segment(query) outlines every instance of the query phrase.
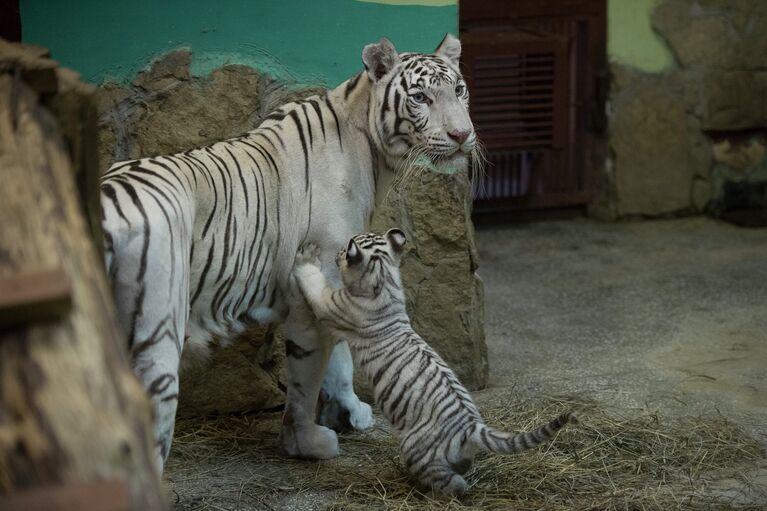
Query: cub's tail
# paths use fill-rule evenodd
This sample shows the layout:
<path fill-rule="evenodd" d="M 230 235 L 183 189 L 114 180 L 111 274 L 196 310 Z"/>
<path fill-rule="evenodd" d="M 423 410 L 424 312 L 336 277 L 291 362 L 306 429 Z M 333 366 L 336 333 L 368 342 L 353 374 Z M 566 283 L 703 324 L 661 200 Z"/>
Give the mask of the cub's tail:
<path fill-rule="evenodd" d="M 473 443 L 481 449 L 494 453 L 507 454 L 519 453 L 537 446 L 554 437 L 559 430 L 569 423 L 577 423 L 578 419 L 571 411 L 559 416 L 550 422 L 541 426 L 535 430 L 527 432 L 511 433 L 498 431 L 483 424 L 478 425 L 472 436 Z"/>

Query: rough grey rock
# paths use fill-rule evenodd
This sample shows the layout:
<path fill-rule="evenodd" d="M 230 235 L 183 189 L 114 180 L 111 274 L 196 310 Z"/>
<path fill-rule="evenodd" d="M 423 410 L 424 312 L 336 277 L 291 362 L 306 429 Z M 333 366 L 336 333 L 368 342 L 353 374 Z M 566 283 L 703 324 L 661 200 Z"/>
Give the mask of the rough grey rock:
<path fill-rule="evenodd" d="M 229 413 L 273 409 L 284 404 L 287 379 L 285 369 L 284 340 L 279 333 L 269 333 L 265 327 L 254 327 L 234 341 L 223 347 L 214 344 L 207 359 L 197 358 L 191 350 L 184 351 L 180 387 L 179 415 L 185 416 Z"/>
<path fill-rule="evenodd" d="M 711 131 L 728 131 L 767 127 L 767 71 L 756 72 L 744 69 L 732 71 L 708 70 L 702 73 L 699 80 L 690 83 L 698 88 L 702 109 L 702 117 L 703 129 Z"/>
<path fill-rule="evenodd" d="M 714 145 L 714 163 L 712 173 L 712 194 L 711 209 L 715 212 L 721 212 L 731 208 L 746 207 L 755 207 L 760 204 L 767 204 L 767 196 L 758 193 L 767 182 L 767 135 L 763 134 L 759 136 L 754 136 L 736 143 L 732 143 L 725 139 Z M 733 196 L 727 197 L 727 186 L 739 188 L 741 197 L 735 201 Z M 747 197 L 755 192 L 757 197 Z"/>
<path fill-rule="evenodd" d="M 191 51 L 183 49 L 166 54 L 159 59 L 148 69 L 139 73 L 132 82 L 133 86 L 141 87 L 149 91 L 160 91 L 166 88 L 175 86 L 177 80 L 188 81 L 192 77 L 189 68 L 191 61 Z"/>
<path fill-rule="evenodd" d="M 597 204 L 592 209 L 603 217 L 652 216 L 706 211 L 710 202 L 721 195 L 722 180 L 713 175 L 711 135 L 722 138 L 723 133 L 754 131 L 767 130 L 767 11 L 767 3 L 760 0 L 662 0 L 652 14 L 652 26 L 667 43 L 675 58 L 676 66 L 665 73 L 649 75 L 619 64 L 612 64 L 610 147 L 612 156 L 603 174 L 598 177 Z"/>
<path fill-rule="evenodd" d="M 694 208 L 698 211 L 702 211 L 707 207 L 713 196 L 713 190 L 711 181 L 698 178 L 694 178 L 692 185 L 692 201 Z"/>
<path fill-rule="evenodd" d="M 255 93 L 260 75 L 245 66 L 227 66 L 213 72 L 207 80 L 200 84 L 192 83 L 182 83 L 174 87 L 174 91 L 147 104 L 145 113 L 140 123 L 136 126 L 134 151 L 144 155 L 165 154 L 178 151 L 179 147 L 189 148 L 205 145 L 253 129 L 258 111 L 258 98 Z M 247 111 L 250 115 L 243 115 Z"/>
<path fill-rule="evenodd" d="M 735 130 L 767 126 L 767 56 L 767 3 L 760 0 L 665 0 L 653 12 L 653 26 L 668 43 L 681 69 L 688 72 L 687 87 L 696 93 L 701 105 L 701 119 L 705 130 Z"/>
<path fill-rule="evenodd" d="M 665 0 L 659 4 L 652 14 L 652 23 L 654 28 L 668 43 L 681 68 L 701 67 L 736 70 L 743 69 L 754 70 L 763 69 L 767 63 L 767 40 L 764 36 L 767 31 L 767 4 L 761 0 Z"/>
<path fill-rule="evenodd" d="M 110 82 L 101 86 L 98 98 L 101 126 L 101 162 L 104 169 L 114 161 L 176 152 L 220 141 L 252 129 L 277 105 L 316 93 L 319 89 L 305 89 L 293 90 L 247 66 L 229 65 L 216 69 L 206 78 L 190 78 L 189 64 L 192 58 L 186 49 L 170 53 L 155 62 L 152 67 L 137 76 L 128 88 Z"/>
<path fill-rule="evenodd" d="M 687 114 L 683 106 L 676 96 L 668 91 L 663 78 L 645 77 L 632 90 L 624 91 L 613 98 L 613 114 L 610 119 L 610 146 L 612 150 L 617 215 L 622 216 L 657 216 L 686 210 L 691 207 L 691 185 L 693 177 L 697 172 L 696 159 L 691 150 Z"/>
<path fill-rule="evenodd" d="M 382 232 L 392 227 L 403 228 L 408 240 L 402 262 L 402 278 L 406 293 L 409 313 L 416 331 L 448 362 L 464 385 L 472 389 L 482 388 L 487 384 L 488 364 L 484 333 L 484 309 L 482 281 L 475 272 L 478 267 L 473 226 L 470 220 L 470 185 L 466 172 L 450 176 L 427 173 L 404 185 L 404 192 L 393 191 L 384 205 L 377 212 L 371 228 Z"/>
<path fill-rule="evenodd" d="M 247 66 L 223 66 L 204 78 L 191 77 L 188 68 L 191 57 L 187 50 L 178 50 L 156 61 L 151 68 L 139 74 L 127 88 L 113 83 L 101 86 L 98 98 L 100 113 L 101 164 L 104 169 L 117 160 L 177 152 L 238 135 L 253 128 L 275 107 L 286 102 L 316 93 L 319 89 L 292 90 Z M 481 282 L 475 273 L 477 264 L 470 218 L 468 181 L 465 174 L 452 177 L 430 175 L 410 185 L 406 194 L 392 194 L 392 201 L 376 219 L 378 228 L 403 226 L 411 241 L 403 270 L 412 317 L 418 331 L 441 352 L 470 389 L 485 386 L 488 370 L 483 328 L 483 295 Z M 185 353 L 181 378 L 180 413 L 187 415 L 271 409 L 284 403 L 285 366 L 280 339 L 269 341 L 262 330 L 253 330 L 223 348 L 214 347 L 208 363 L 193 360 Z"/>

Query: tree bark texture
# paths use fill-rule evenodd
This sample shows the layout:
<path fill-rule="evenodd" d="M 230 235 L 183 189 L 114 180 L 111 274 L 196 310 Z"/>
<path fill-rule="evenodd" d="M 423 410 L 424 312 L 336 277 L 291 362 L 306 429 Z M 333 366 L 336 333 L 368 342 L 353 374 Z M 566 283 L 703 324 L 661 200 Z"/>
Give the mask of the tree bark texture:
<path fill-rule="evenodd" d="M 55 317 L 0 326 L 0 508 L 4 494 L 34 490 L 46 486 L 64 487 L 97 481 L 126 481 L 133 510 L 164 509 L 160 479 L 153 464 L 150 408 L 144 392 L 130 370 L 123 336 L 118 327 L 100 253 L 95 245 L 79 199 L 78 186 L 90 194 L 94 186 L 83 173 L 88 173 L 88 159 L 95 161 L 95 145 L 87 129 L 93 106 L 88 88 L 72 89 L 76 81 L 68 71 L 54 68 L 53 77 L 38 70 L 36 75 L 43 88 L 24 78 L 25 66 L 34 68 L 36 55 L 31 55 L 26 64 L 18 57 L 9 66 L 8 44 L 0 41 L 0 252 L 0 282 L 24 282 L 24 275 L 37 275 L 34 285 L 45 287 L 38 275 L 64 275 L 69 287 L 69 309 Z M 70 126 L 62 125 L 67 138 L 62 137 L 61 111 L 72 120 Z M 44 101 L 56 114 L 41 105 L 41 95 L 46 95 Z M 61 293 L 61 282 L 57 282 L 54 291 Z M 82 138 L 73 141 L 71 132 Z M 39 68 L 50 69 L 44 61 Z M 93 212 L 92 203 L 84 209 Z"/>

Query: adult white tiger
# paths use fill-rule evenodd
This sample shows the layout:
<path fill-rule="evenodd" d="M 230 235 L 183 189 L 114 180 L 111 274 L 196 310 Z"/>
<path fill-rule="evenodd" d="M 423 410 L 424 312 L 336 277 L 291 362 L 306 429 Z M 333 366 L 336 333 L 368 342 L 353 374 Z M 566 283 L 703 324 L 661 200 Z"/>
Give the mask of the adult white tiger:
<path fill-rule="evenodd" d="M 289 381 L 281 443 L 289 455 L 310 458 L 331 458 L 339 453 L 334 429 L 371 427 L 371 408 L 357 398 L 352 389 L 352 362 L 347 344 L 322 338 L 313 316 L 289 277 L 298 246 L 312 241 L 330 258 L 352 235 L 365 229 L 377 202 L 385 193 L 397 170 L 417 155 L 435 170 L 464 166 L 476 143 L 468 111 L 468 93 L 458 68 L 460 42 L 448 33 L 433 54 L 398 53 L 387 39 L 364 47 L 362 54 L 365 70 L 326 94 L 279 107 L 256 129 L 237 138 L 182 153 L 117 163 L 110 168 L 101 182 L 107 264 L 121 322 L 127 334 L 135 371 L 151 395 L 156 414 L 157 459 L 161 467 L 170 449 L 177 403 L 179 362 L 183 346 L 204 350 L 214 337 L 224 341 L 240 332 L 249 321 L 285 323 Z M 323 425 L 315 424 L 315 411 L 321 385 L 327 395 L 320 421 Z M 325 264 L 330 282 L 340 282 L 333 264 Z"/>

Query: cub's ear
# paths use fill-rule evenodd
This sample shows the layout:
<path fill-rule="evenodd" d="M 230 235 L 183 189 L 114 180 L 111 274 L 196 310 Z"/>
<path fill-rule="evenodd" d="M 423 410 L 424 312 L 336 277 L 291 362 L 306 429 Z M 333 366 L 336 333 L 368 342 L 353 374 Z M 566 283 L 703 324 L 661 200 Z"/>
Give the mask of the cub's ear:
<path fill-rule="evenodd" d="M 459 63 L 461 52 L 461 44 L 459 40 L 451 34 L 447 33 L 437 48 L 434 53 L 445 58 L 457 67 Z"/>
<path fill-rule="evenodd" d="M 389 243 L 397 254 L 401 253 L 405 244 L 406 244 L 407 240 L 404 232 L 397 228 L 393 228 L 386 232 L 385 236 Z"/>
<path fill-rule="evenodd" d="M 382 38 L 379 43 L 369 44 L 364 47 L 362 54 L 363 63 L 368 74 L 374 82 L 379 80 L 398 64 L 400 60 L 397 52 L 393 44 L 387 38 Z"/>
<path fill-rule="evenodd" d="M 346 250 L 346 258 L 348 265 L 352 266 L 361 263 L 363 259 L 363 255 L 361 251 L 355 242 L 354 239 L 350 239 L 349 243 Z"/>

